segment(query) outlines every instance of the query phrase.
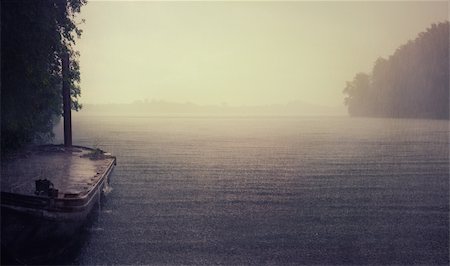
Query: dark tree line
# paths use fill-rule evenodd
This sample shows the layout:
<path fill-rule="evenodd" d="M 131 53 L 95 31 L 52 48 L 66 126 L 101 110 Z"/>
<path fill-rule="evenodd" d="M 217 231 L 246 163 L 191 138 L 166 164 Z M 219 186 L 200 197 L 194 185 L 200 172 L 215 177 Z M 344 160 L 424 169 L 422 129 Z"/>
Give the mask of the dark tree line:
<path fill-rule="evenodd" d="M 352 81 L 348 81 L 344 90 L 346 96 L 345 101 L 350 115 L 355 116 L 395 117 L 410 118 L 428 118 L 449 119 L 449 21 L 443 23 L 433 24 L 424 32 L 419 33 L 416 39 L 401 46 L 388 59 L 378 58 L 375 63 L 371 74 L 357 73 Z"/>
<path fill-rule="evenodd" d="M 47 140 L 53 136 L 52 129 L 54 122 L 62 113 L 62 100 L 61 89 L 62 85 L 61 66 L 61 57 L 63 53 L 68 53 L 71 61 L 68 77 L 72 96 L 72 109 L 78 110 L 80 106 L 76 98 L 80 95 L 80 89 L 78 85 L 80 78 L 79 67 L 77 59 L 78 54 L 73 48 L 76 38 L 80 37 L 81 31 L 76 24 L 75 15 L 80 12 L 81 6 L 85 4 L 86 0 L 1 0 L 1 7 L 1 143 L 2 153 L 16 149 L 34 141 Z"/>

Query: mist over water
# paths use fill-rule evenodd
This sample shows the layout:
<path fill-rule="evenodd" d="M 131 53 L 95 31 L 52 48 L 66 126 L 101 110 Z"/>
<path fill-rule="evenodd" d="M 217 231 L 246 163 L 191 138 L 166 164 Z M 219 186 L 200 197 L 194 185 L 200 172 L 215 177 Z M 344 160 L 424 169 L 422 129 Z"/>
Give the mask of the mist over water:
<path fill-rule="evenodd" d="M 74 144 L 99 147 L 117 156 L 118 162 L 111 179 L 112 191 L 107 197 L 97 221 L 90 228 L 88 236 L 72 264 L 318 264 L 367 263 L 412 264 L 444 264 L 448 262 L 449 222 L 449 151 L 449 125 L 447 120 L 367 119 L 300 117 L 142 117 L 82 116 L 74 115 Z M 57 134 L 56 143 L 61 142 L 61 135 Z"/>

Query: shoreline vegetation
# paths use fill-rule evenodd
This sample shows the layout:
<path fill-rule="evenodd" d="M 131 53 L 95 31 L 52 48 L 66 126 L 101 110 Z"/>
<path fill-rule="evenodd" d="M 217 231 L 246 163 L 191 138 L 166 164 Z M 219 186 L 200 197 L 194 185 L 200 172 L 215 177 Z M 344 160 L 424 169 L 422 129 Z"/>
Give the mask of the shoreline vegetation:
<path fill-rule="evenodd" d="M 371 117 L 414 118 L 449 119 L 449 21 L 433 24 L 425 31 L 418 34 L 417 38 L 402 45 L 390 56 L 386 59 L 381 57 L 376 60 L 371 73 L 357 73 L 352 81 L 348 81 L 343 92 L 346 96 L 345 101 L 350 116 Z"/>
<path fill-rule="evenodd" d="M 34 142 L 47 142 L 53 138 L 52 130 L 55 123 L 63 113 L 62 85 L 63 81 L 62 72 L 62 59 L 68 57 L 69 61 L 65 82 L 69 88 L 72 110 L 78 111 L 82 106 L 78 101 L 81 92 L 80 83 L 79 53 L 74 45 L 82 33 L 81 26 L 82 22 L 77 18 L 82 6 L 86 5 L 86 0 L 54 0 L 40 1 L 16 0 L 14 1 L 1 1 L 1 74 L 2 78 L 1 103 L 1 155 L 12 152 Z"/>

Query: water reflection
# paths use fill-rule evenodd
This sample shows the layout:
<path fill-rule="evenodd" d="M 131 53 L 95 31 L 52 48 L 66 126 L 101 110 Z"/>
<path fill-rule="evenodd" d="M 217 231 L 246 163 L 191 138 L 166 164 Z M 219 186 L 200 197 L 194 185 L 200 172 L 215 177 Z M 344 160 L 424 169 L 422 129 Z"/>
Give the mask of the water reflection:
<path fill-rule="evenodd" d="M 102 213 L 101 209 L 106 203 L 106 198 L 102 198 L 100 205 L 96 204 L 86 220 L 84 224 L 72 224 L 53 221 L 44 221 L 44 220 L 8 210 L 2 210 L 2 238 L 15 238 L 15 241 L 8 241 L 12 245 L 6 246 L 2 245 L 1 262 L 2 265 L 78 265 L 77 259 L 83 247 L 91 238 L 92 232 L 102 230 L 99 226 L 99 218 Z"/>

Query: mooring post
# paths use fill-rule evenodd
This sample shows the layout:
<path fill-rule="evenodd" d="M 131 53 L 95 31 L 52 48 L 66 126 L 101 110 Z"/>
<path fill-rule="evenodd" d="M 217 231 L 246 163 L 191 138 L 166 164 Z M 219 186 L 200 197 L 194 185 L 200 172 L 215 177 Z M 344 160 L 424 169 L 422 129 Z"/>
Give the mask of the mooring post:
<path fill-rule="evenodd" d="M 70 89 L 68 77 L 69 77 L 69 53 L 63 53 L 62 58 L 62 75 L 63 79 L 62 86 L 63 108 L 64 126 L 64 144 L 67 148 L 72 146 L 72 138 L 71 115 L 71 104 Z"/>

